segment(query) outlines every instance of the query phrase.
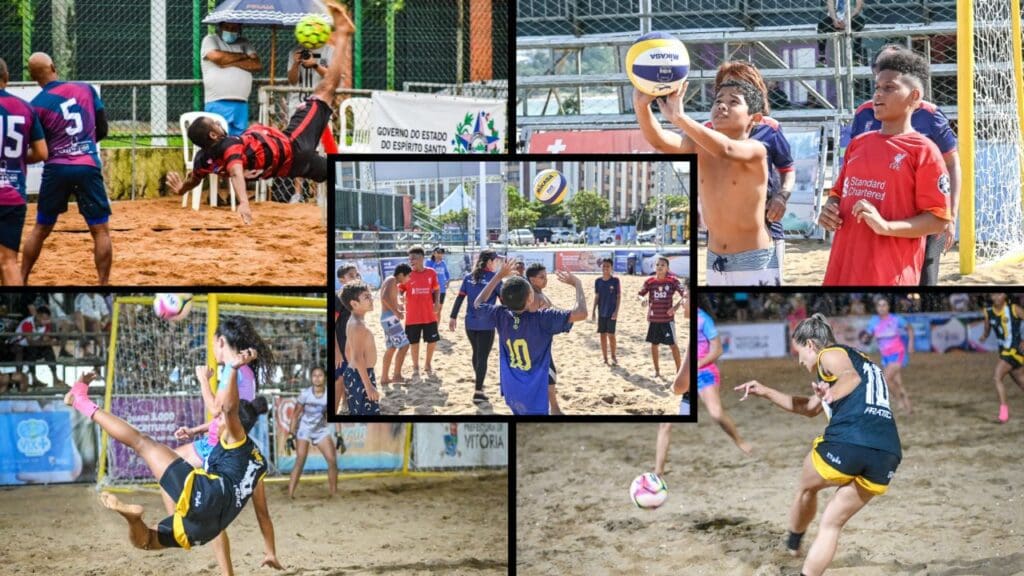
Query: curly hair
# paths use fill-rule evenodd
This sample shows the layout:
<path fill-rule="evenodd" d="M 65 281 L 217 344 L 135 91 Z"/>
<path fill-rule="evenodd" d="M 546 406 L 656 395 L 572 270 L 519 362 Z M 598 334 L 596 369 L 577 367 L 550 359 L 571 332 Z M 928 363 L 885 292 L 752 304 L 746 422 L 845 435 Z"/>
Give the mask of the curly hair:
<path fill-rule="evenodd" d="M 748 111 L 750 115 L 764 113 L 766 100 L 763 92 L 758 89 L 755 85 L 744 81 L 727 81 L 719 86 L 716 91 L 716 95 L 721 89 L 728 88 L 737 88 L 743 96 L 748 106 Z"/>
<path fill-rule="evenodd" d="M 722 85 L 728 81 L 733 81 L 746 82 L 752 85 L 760 91 L 763 96 L 763 114 L 770 115 L 771 111 L 769 102 L 767 97 L 768 89 L 760 72 L 753 64 L 743 61 L 728 61 L 719 66 L 715 77 L 714 86 L 714 90 L 716 94 Z"/>

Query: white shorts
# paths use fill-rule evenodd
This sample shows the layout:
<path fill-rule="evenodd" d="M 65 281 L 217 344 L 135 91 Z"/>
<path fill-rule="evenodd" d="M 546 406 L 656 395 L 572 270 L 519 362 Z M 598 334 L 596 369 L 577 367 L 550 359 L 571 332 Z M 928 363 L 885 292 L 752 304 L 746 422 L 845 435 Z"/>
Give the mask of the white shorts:
<path fill-rule="evenodd" d="M 684 416 L 689 416 L 691 413 L 691 409 L 689 399 L 687 395 L 684 395 L 681 400 L 680 405 L 679 411 L 679 415 Z"/>
<path fill-rule="evenodd" d="M 319 444 L 323 439 L 331 437 L 332 427 L 330 426 L 324 426 L 308 427 L 301 424 L 296 434 L 296 439 L 309 441 L 313 445 Z"/>
<path fill-rule="evenodd" d="M 781 271 L 784 270 L 785 239 L 774 239 L 776 255 L 778 262 L 778 267 L 781 277 Z"/>
<path fill-rule="evenodd" d="M 778 260 L 777 246 L 765 249 L 748 251 L 730 255 L 719 255 L 707 250 L 707 286 L 781 286 L 781 273 Z"/>

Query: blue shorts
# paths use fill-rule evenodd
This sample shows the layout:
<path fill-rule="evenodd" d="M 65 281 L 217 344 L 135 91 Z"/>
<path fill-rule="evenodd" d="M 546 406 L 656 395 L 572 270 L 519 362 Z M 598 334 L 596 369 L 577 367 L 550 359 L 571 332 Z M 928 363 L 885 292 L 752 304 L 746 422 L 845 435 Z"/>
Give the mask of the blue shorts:
<path fill-rule="evenodd" d="M 89 226 L 108 223 L 111 212 L 110 204 L 106 192 L 101 169 L 93 166 L 54 164 L 46 164 L 44 168 L 42 177 L 38 203 L 37 224 L 52 226 L 57 222 L 58 216 L 68 210 L 69 196 L 75 195 L 79 211 Z"/>
<path fill-rule="evenodd" d="M 240 136 L 249 125 L 249 107 L 247 101 L 225 100 L 218 100 L 205 103 L 204 107 L 204 111 L 214 113 L 224 117 L 228 124 L 228 135 L 233 136 Z"/>
<path fill-rule="evenodd" d="M 883 368 L 891 364 L 898 364 L 902 367 L 906 367 L 908 364 L 909 358 L 905 351 L 901 351 L 891 354 L 882 356 L 882 366 Z"/>
<path fill-rule="evenodd" d="M 26 204 L 18 205 L 0 205 L 0 245 L 13 251 L 18 252 L 20 248 L 20 243 L 26 215 Z"/>
<path fill-rule="evenodd" d="M 719 375 L 717 371 L 706 369 L 702 369 L 698 371 L 698 391 L 719 384 Z"/>
<path fill-rule="evenodd" d="M 346 370 L 344 376 L 344 383 L 346 391 L 349 411 L 349 415 L 381 415 L 379 402 L 370 401 L 367 396 L 365 387 L 357 370 L 350 366 Z M 371 383 L 375 386 L 377 384 L 373 368 L 367 370 Z"/>

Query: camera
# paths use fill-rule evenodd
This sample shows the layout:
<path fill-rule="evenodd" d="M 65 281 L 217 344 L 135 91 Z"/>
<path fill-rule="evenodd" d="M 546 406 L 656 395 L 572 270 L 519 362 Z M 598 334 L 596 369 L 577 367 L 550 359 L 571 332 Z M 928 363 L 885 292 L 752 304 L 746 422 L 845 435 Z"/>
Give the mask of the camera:
<path fill-rule="evenodd" d="M 303 49 L 300 53 L 300 59 L 302 60 L 306 60 L 311 59 L 312 55 L 311 51 L 307 49 Z"/>

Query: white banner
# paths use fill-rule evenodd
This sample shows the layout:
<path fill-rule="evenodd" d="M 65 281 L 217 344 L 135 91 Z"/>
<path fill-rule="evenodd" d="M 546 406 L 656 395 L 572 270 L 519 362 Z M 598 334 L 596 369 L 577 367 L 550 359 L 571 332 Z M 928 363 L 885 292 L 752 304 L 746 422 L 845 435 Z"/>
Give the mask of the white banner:
<path fill-rule="evenodd" d="M 508 429 L 505 423 L 450 422 L 452 423 L 415 423 L 413 433 L 413 457 L 412 466 L 417 469 L 432 468 L 452 468 L 508 465 Z"/>
<path fill-rule="evenodd" d="M 373 125 L 371 140 L 372 153 L 410 153 L 459 154 L 474 153 L 497 154 L 505 152 L 506 128 L 506 102 L 502 100 L 466 98 L 429 94 L 375 91 L 372 95 Z"/>
<path fill-rule="evenodd" d="M 723 348 L 722 360 L 774 357 L 783 357 L 787 356 L 786 323 L 759 323 L 757 324 L 718 324 L 717 327 Z"/>

